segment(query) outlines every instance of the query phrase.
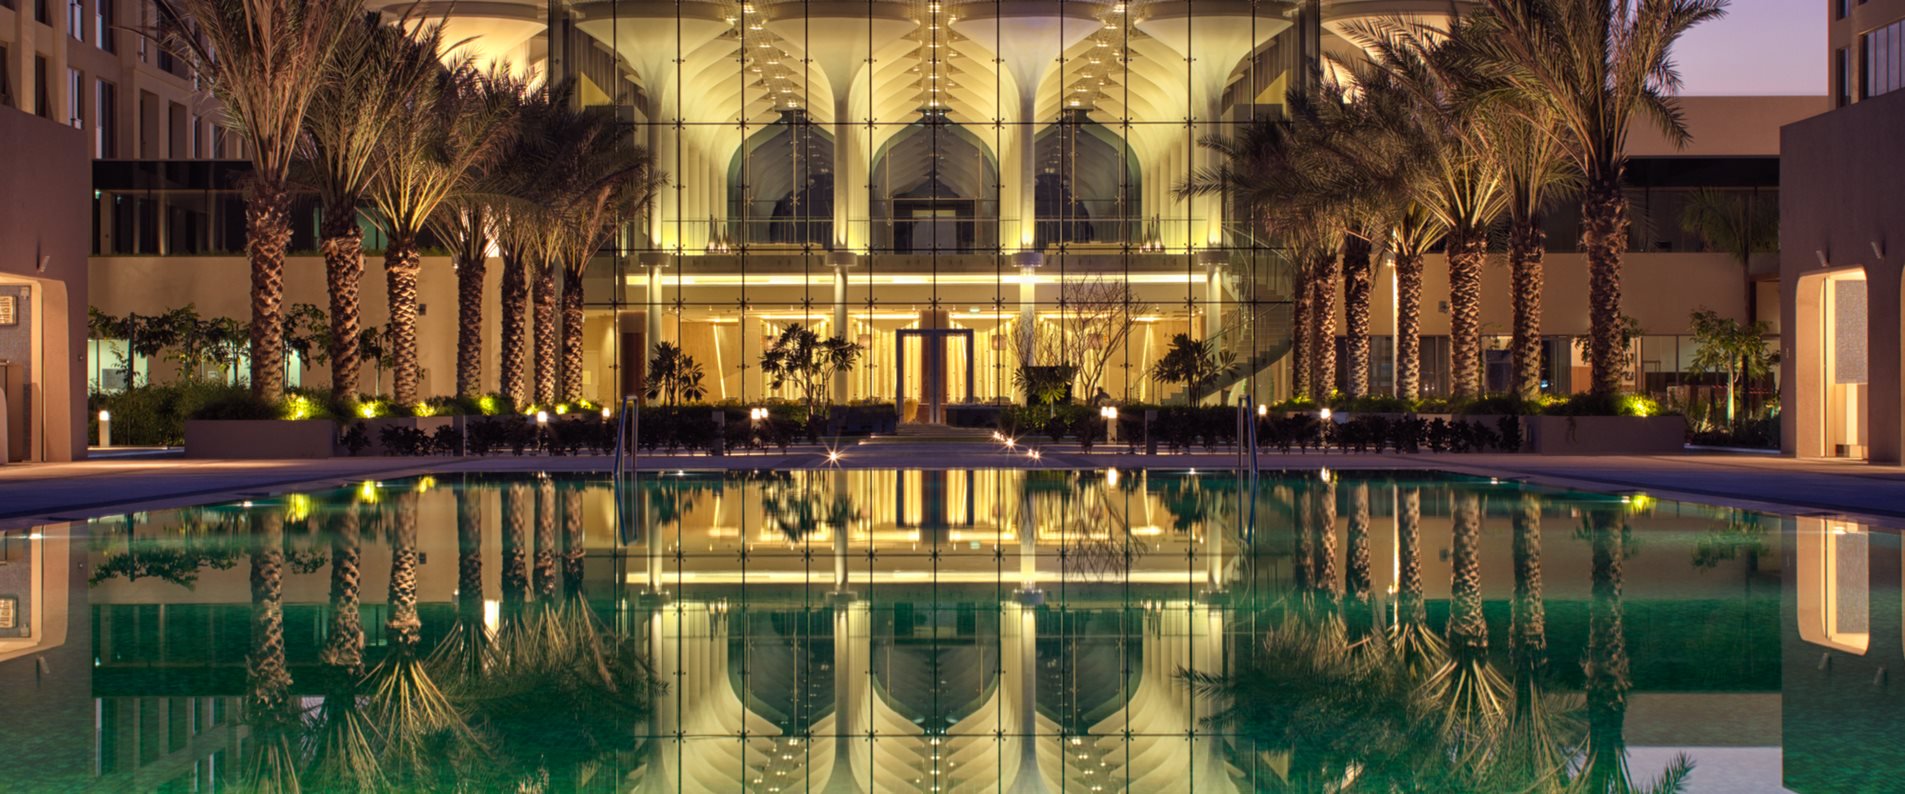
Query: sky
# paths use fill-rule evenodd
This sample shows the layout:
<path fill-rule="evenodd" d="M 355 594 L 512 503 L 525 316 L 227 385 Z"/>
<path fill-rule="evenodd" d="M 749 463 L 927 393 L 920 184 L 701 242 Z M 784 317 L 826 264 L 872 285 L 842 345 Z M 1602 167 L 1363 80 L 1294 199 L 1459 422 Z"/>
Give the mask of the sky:
<path fill-rule="evenodd" d="M 1683 93 L 1693 95 L 1824 95 L 1827 89 L 1826 5 L 1816 0 L 1731 0 L 1726 17 L 1694 28 L 1677 45 L 1674 52 L 1684 83 Z"/>

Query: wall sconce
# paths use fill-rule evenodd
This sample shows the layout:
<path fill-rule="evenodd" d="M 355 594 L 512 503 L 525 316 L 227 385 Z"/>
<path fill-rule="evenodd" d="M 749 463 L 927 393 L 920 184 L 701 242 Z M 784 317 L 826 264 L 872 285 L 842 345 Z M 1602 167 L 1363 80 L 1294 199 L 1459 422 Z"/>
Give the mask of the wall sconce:
<path fill-rule="evenodd" d="M 1823 268 L 1829 267 L 1829 261 L 1825 251 L 1822 249 L 1816 249 L 1815 254 L 1820 267 Z"/>

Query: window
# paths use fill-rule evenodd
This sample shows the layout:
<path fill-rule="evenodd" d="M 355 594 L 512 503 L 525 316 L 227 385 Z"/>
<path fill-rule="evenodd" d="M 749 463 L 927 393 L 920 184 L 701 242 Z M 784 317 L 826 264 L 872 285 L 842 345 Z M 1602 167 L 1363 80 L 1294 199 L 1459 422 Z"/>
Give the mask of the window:
<path fill-rule="evenodd" d="M 69 68 L 68 94 L 67 111 L 70 124 L 76 128 L 83 128 L 84 105 L 83 74 L 79 69 Z"/>
<path fill-rule="evenodd" d="M 49 78 L 49 65 L 45 56 L 35 55 L 35 113 L 44 118 L 52 118 Z"/>
<path fill-rule="evenodd" d="M 115 6 L 116 0 L 96 0 L 95 11 L 96 28 L 95 37 L 99 47 L 104 51 L 110 53 L 116 53 L 116 13 Z"/>
<path fill-rule="evenodd" d="M 1848 52 L 1844 47 L 1835 51 L 1834 81 L 1835 106 L 1842 107 L 1851 103 L 1853 76 Z"/>
<path fill-rule="evenodd" d="M 0 107 L 14 107 L 15 103 L 12 91 L 10 68 L 11 60 L 6 46 L 0 46 Z M 4 4 L 5 0 L 0 0 L 0 4 Z"/>
<path fill-rule="evenodd" d="M 1905 20 L 1901 20 L 1861 35 L 1860 54 L 1863 83 L 1858 94 L 1861 99 L 1884 95 L 1905 85 Z"/>
<path fill-rule="evenodd" d="M 1852 0 L 1837 0 L 1836 4 L 1835 19 L 1843 19 L 1847 17 L 1849 13 L 1849 7 Z"/>
<path fill-rule="evenodd" d="M 50 0 L 35 0 L 35 21 L 51 26 Z"/>
<path fill-rule="evenodd" d="M 85 40 L 86 29 L 83 3 L 79 0 L 68 0 L 69 11 L 68 18 L 68 32 L 70 36 L 80 41 Z"/>
<path fill-rule="evenodd" d="M 116 86 L 112 83 L 101 80 L 96 83 L 95 99 L 96 105 L 94 122 L 96 135 L 96 158 L 108 159 L 117 157 L 117 119 Z"/>

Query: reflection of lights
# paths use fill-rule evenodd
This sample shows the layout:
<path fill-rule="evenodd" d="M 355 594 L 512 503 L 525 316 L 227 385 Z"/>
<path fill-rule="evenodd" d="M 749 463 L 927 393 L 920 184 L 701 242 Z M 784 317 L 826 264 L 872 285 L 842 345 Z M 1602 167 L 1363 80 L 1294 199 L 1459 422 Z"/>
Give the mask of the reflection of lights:
<path fill-rule="evenodd" d="M 836 450 L 829 450 L 827 454 L 827 459 L 829 463 L 837 463 L 841 457 L 841 453 Z"/>
<path fill-rule="evenodd" d="M 379 500 L 379 483 L 372 481 L 366 481 L 361 483 L 358 489 L 357 495 L 360 501 L 369 504 L 376 504 Z"/>
<path fill-rule="evenodd" d="M 1327 483 L 1331 481 L 1332 473 L 1326 468 L 1319 469 L 1319 479 L 1323 482 Z"/>
<path fill-rule="evenodd" d="M 249 509 L 253 507 L 254 503 L 250 500 L 246 500 L 241 503 L 241 508 Z"/>
<path fill-rule="evenodd" d="M 1041 455 L 1040 450 L 1034 448 L 1028 450 L 1027 454 L 1030 459 L 1036 461 L 1041 459 Z"/>
<path fill-rule="evenodd" d="M 1164 530 L 1160 527 L 1155 525 L 1148 525 L 1144 526 L 1134 527 L 1129 530 L 1129 534 L 1139 536 L 1154 536 L 1163 534 Z"/>
<path fill-rule="evenodd" d="M 1120 472 L 1115 468 L 1108 468 L 1105 473 L 1106 482 L 1108 486 L 1115 487 L 1119 484 L 1120 478 Z"/>
<path fill-rule="evenodd" d="M 418 480 L 416 488 L 416 493 L 424 493 L 437 486 L 437 481 L 434 476 L 425 475 Z"/>

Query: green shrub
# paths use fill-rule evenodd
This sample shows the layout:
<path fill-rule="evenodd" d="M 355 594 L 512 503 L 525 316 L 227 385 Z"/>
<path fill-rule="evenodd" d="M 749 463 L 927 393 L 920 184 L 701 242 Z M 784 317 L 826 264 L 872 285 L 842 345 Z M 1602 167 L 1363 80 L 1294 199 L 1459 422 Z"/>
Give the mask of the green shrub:
<path fill-rule="evenodd" d="M 1605 395 L 1579 394 L 1547 406 L 1542 413 L 1554 416 L 1638 416 L 1642 417 L 1670 415 L 1658 402 L 1643 395 L 1629 394 Z"/>
<path fill-rule="evenodd" d="M 93 424 L 93 439 L 97 440 L 96 418 L 100 410 L 108 410 L 112 418 L 114 443 L 121 445 L 154 446 L 179 446 L 184 442 L 184 422 L 209 404 L 249 395 L 248 387 L 201 381 L 186 381 L 172 384 L 138 386 L 118 393 L 92 395 L 89 399 L 89 422 Z"/>
<path fill-rule="evenodd" d="M 1465 415 L 1502 415 L 1517 416 L 1537 413 L 1540 407 L 1537 403 L 1523 400 L 1518 395 L 1504 395 L 1485 396 L 1454 405 L 1454 413 Z"/>
<path fill-rule="evenodd" d="M 210 401 L 188 414 L 188 419 L 199 420 L 270 420 L 283 418 L 282 405 L 254 397 L 248 390 L 241 392 Z"/>

